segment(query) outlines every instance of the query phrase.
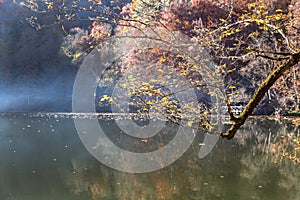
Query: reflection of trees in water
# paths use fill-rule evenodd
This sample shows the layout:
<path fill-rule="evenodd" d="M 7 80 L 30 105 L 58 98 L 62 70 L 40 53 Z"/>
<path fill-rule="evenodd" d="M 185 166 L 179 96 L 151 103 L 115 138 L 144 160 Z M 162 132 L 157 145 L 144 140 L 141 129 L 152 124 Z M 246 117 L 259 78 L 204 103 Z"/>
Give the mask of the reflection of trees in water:
<path fill-rule="evenodd" d="M 212 167 L 214 162 L 210 161 L 206 164 L 202 164 L 197 155 L 198 153 L 199 147 L 196 143 L 193 148 L 189 149 L 187 153 L 182 158 L 175 162 L 175 164 L 158 171 L 142 174 L 134 174 L 119 172 L 102 165 L 97 161 L 93 159 L 83 157 L 79 157 L 71 161 L 73 171 L 67 171 L 63 172 L 64 180 L 68 183 L 66 183 L 75 196 L 81 196 L 87 193 L 91 199 L 95 200 L 108 198 L 111 199 L 115 198 L 124 200 L 139 199 L 155 200 L 156 199 L 207 199 L 207 196 L 216 197 L 221 195 L 222 188 L 220 184 L 212 184 L 218 180 L 222 180 L 225 172 L 217 172 L 216 175 L 210 176 L 216 171 L 218 166 Z M 223 174 L 222 178 L 219 177 Z"/>
<path fill-rule="evenodd" d="M 300 188 L 298 187 L 300 183 L 299 168 L 287 160 L 284 160 L 280 163 L 275 163 L 271 156 L 261 155 L 260 156 L 248 154 L 249 155 L 244 155 L 241 159 L 242 167 L 240 173 L 241 176 L 249 181 L 257 183 L 256 187 L 261 188 L 261 191 L 256 188 L 249 188 L 250 193 L 251 193 L 255 196 L 260 196 L 264 199 L 268 198 L 273 192 L 273 196 L 279 199 L 297 199 L 300 195 Z"/>
<path fill-rule="evenodd" d="M 100 199 L 104 197 L 113 193 L 111 185 L 106 183 L 112 182 L 112 177 L 109 169 L 108 171 L 105 166 L 101 165 L 96 161 L 90 158 L 86 159 L 87 158 L 80 157 L 71 161 L 72 167 L 73 170 L 62 169 L 61 171 L 63 175 L 64 179 L 70 190 L 74 195 L 79 197 L 87 195 L 92 199 Z"/>
<path fill-rule="evenodd" d="M 176 186 L 173 187 L 168 180 L 170 179 L 162 173 L 146 174 L 132 174 L 124 173 L 109 169 L 109 168 L 104 166 L 97 163 L 93 163 L 87 160 L 73 160 L 72 163 L 73 167 L 77 174 L 73 174 L 70 172 L 68 177 L 70 186 L 72 191 L 75 195 L 81 195 L 85 193 L 88 193 L 91 199 L 95 200 L 108 198 L 111 199 L 115 198 L 124 200 L 139 199 L 165 199 L 166 196 L 172 197 L 172 187 L 176 190 Z"/>
<path fill-rule="evenodd" d="M 86 161 L 72 160 L 73 167 L 76 168 L 76 174 L 69 173 L 68 180 L 69 178 L 69 185 L 73 193 L 78 196 L 88 192 L 91 199 L 95 200 L 108 198 L 111 199 L 115 198 L 124 200 L 139 199 L 155 200 L 158 199 L 207 199 L 208 196 L 215 197 L 220 196 L 220 193 L 216 194 L 216 191 L 221 191 L 221 186 L 218 184 L 212 184 L 214 178 L 202 178 L 209 175 L 201 166 L 196 164 L 197 162 L 197 156 L 194 160 L 188 159 L 180 162 L 178 166 L 172 167 L 168 167 L 162 170 L 144 174 L 131 174 L 119 172 L 97 164 L 97 167 L 92 168 L 88 168 L 86 165 Z M 88 166 L 95 166 L 95 163 L 90 163 Z M 219 175 L 217 178 L 221 180 Z M 89 170 L 84 170 L 87 167 Z"/>
<path fill-rule="evenodd" d="M 287 158 L 292 160 L 296 163 L 300 163 L 300 155 L 298 151 L 300 146 L 300 129 L 299 125 L 295 125 L 292 120 L 286 120 L 282 121 L 278 120 L 249 120 L 247 124 L 240 130 L 240 134 L 237 135 L 237 142 L 242 145 L 246 145 L 247 142 L 251 144 L 249 145 L 253 152 L 261 152 L 266 154 L 272 161 L 276 163 L 281 161 L 282 159 Z"/>
<path fill-rule="evenodd" d="M 191 147 L 182 157 L 173 164 L 161 170 L 144 174 L 132 174 L 119 172 L 102 165 L 93 159 L 83 157 L 79 157 L 72 160 L 72 164 L 75 174 L 70 171 L 65 174 L 69 186 L 74 194 L 79 196 L 86 194 L 92 199 L 120 199 L 124 200 L 137 199 L 189 199 L 193 200 L 210 199 L 245 199 L 249 198 L 258 199 L 297 199 L 300 194 L 300 187 L 296 187 L 300 185 L 299 166 L 289 159 L 282 156 L 284 152 L 288 151 L 294 148 L 295 142 L 290 139 L 299 137 L 299 127 L 294 126 L 289 122 L 265 120 L 249 120 L 237 136 L 235 144 L 231 141 L 219 140 L 215 149 L 205 158 L 200 160 L 198 157 L 199 145 L 203 139 L 203 135 L 198 135 Z"/>
<path fill-rule="evenodd" d="M 211 153 L 203 159 L 198 159 L 199 143 L 203 142 L 204 135 L 198 134 L 190 149 L 179 159 L 171 165 L 158 171 L 144 174 L 132 174 L 115 171 L 101 164 L 88 153 L 81 144 L 79 138 L 75 137 L 73 121 L 68 118 L 47 117 L 43 118 L 31 118 L 26 116 L 13 114 L 7 118 L 2 113 L 0 121 L 1 137 L 0 142 L 1 146 L 0 157 L 3 158 L 0 163 L 0 194 L 1 200 L 9 197 L 14 198 L 31 192 L 36 196 L 54 195 L 53 199 L 61 199 L 62 194 L 71 195 L 70 199 L 120 199 L 124 200 L 139 199 L 187 199 L 192 200 L 223 199 L 227 200 L 236 199 L 297 199 L 300 195 L 300 176 L 299 164 L 290 159 L 289 156 L 281 156 L 286 152 L 292 154 L 297 143 L 293 139 L 299 139 L 300 133 L 300 127 L 293 124 L 289 121 L 249 120 L 234 140 L 230 141 L 220 139 Z M 167 134 L 167 128 L 164 133 Z"/>
<path fill-rule="evenodd" d="M 300 127 L 294 125 L 289 121 L 276 121 L 264 120 L 256 121 L 252 120 L 243 128 L 237 138 L 237 142 L 242 145 L 248 146 L 251 153 L 246 154 L 242 154 L 241 161 L 242 167 L 240 173 L 241 176 L 251 181 L 259 183 L 258 187 L 262 188 L 266 188 L 265 191 L 269 192 L 275 192 L 277 198 L 296 199 L 300 196 L 300 188 L 298 187 L 300 183 L 299 164 L 299 153 L 296 152 L 299 144 Z M 254 188 L 252 193 L 257 193 L 260 191 Z"/>

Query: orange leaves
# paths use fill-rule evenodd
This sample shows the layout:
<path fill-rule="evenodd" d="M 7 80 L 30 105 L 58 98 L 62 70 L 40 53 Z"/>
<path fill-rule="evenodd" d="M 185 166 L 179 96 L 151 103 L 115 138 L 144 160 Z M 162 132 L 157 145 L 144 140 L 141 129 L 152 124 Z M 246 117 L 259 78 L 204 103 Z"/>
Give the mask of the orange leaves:
<path fill-rule="evenodd" d="M 93 0 L 93 2 L 98 4 L 102 4 L 102 1 L 100 0 Z"/>
<path fill-rule="evenodd" d="M 159 57 L 158 60 L 161 64 L 162 63 L 166 62 L 167 59 L 164 57 Z"/>
<path fill-rule="evenodd" d="M 53 2 L 50 2 L 45 4 L 48 4 L 47 8 L 50 10 L 51 9 L 53 9 Z"/>
<path fill-rule="evenodd" d="M 133 9 L 137 8 L 138 4 L 138 0 L 133 0 L 132 3 L 132 7 Z"/>
<path fill-rule="evenodd" d="M 251 33 L 248 35 L 248 38 L 253 38 L 259 35 L 258 31 L 255 31 Z"/>
<path fill-rule="evenodd" d="M 100 42 L 104 41 L 104 40 L 110 36 L 110 34 L 107 30 L 107 29 L 102 23 L 95 21 L 94 21 L 92 25 L 92 27 L 91 31 L 90 36 Z"/>

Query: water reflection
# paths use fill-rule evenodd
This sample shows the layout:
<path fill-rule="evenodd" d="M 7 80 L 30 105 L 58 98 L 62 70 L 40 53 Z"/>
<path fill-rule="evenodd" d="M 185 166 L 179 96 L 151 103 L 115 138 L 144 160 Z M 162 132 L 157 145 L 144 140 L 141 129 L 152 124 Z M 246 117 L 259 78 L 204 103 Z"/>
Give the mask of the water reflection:
<path fill-rule="evenodd" d="M 181 158 L 171 165 L 158 171 L 144 174 L 132 174 L 115 171 L 103 165 L 93 158 L 85 149 L 78 136 L 71 115 L 53 114 L 33 115 L 8 113 L 0 115 L 0 199 L 6 200 L 15 199 L 29 200 L 40 199 L 85 199 L 90 200 L 107 199 L 111 200 L 116 199 L 150 199 L 224 199 L 228 200 L 239 199 L 297 199 L 300 195 L 300 186 L 299 164 L 295 163 L 295 159 L 290 158 L 295 152 L 296 139 L 300 137 L 300 127 L 293 124 L 289 121 L 255 120 L 250 120 L 233 141 L 219 140 L 215 148 L 205 159 L 198 159 L 199 145 L 203 141 L 204 135 L 197 135 L 195 142 Z M 116 127 L 111 127 L 111 130 L 116 130 Z M 107 123 L 107 120 L 103 119 L 103 123 Z"/>

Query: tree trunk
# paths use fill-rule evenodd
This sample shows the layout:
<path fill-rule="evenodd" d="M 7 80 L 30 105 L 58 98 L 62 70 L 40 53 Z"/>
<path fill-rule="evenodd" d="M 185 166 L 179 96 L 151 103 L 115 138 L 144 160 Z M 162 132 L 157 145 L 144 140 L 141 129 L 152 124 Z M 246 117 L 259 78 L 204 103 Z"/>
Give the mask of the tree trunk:
<path fill-rule="evenodd" d="M 283 74 L 289 69 L 297 64 L 300 60 L 300 51 L 299 51 L 289 57 L 289 60 L 282 64 L 275 70 L 270 74 L 268 76 L 266 79 L 257 90 L 246 106 L 241 114 L 233 119 L 231 120 L 234 122 L 228 131 L 224 134 L 222 132 L 221 136 L 228 139 L 232 139 L 235 135 L 239 128 L 244 124 L 246 120 L 249 116 L 254 110 L 257 106 L 266 93 Z"/>

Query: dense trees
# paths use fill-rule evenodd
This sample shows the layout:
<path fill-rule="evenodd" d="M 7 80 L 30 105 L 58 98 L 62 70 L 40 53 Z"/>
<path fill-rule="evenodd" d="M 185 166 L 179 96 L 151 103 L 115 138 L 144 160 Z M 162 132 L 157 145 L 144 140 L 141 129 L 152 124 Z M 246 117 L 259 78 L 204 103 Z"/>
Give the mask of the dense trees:
<path fill-rule="evenodd" d="M 165 112 L 174 122 L 187 118 L 187 125 L 191 126 L 195 125 L 194 117 L 187 116 L 200 116 L 197 120 L 202 119 L 201 125 L 205 124 L 205 129 L 213 130 L 213 124 L 205 117 L 210 113 L 215 113 L 218 108 L 211 105 L 204 99 L 218 98 L 225 106 L 230 119 L 233 123 L 228 132 L 220 135 L 229 139 L 233 138 L 236 132 L 262 101 L 264 108 L 255 110 L 259 115 L 268 110 L 268 114 L 283 111 L 299 110 L 299 62 L 300 58 L 299 45 L 299 3 L 295 1 L 272 1 L 264 0 L 234 1 L 226 0 L 222 1 L 180 0 L 149 0 L 115 1 L 113 5 L 105 1 L 89 1 L 23 1 L 23 5 L 35 11 L 37 17 L 28 18 L 32 25 L 38 29 L 49 26 L 59 25 L 66 34 L 62 48 L 67 55 L 77 62 L 81 60 L 98 45 L 104 44 L 112 38 L 142 38 L 147 41 L 147 47 L 135 45 L 128 50 L 116 70 L 120 71 L 124 74 L 129 70 L 139 65 L 150 71 L 155 72 L 153 77 L 158 76 L 161 69 L 164 73 L 160 78 L 171 75 L 165 72 L 174 70 L 190 81 L 190 87 L 194 88 L 206 104 L 196 109 L 184 109 L 174 105 L 174 99 L 171 93 L 161 90 L 157 79 L 149 79 L 146 84 L 137 76 L 130 79 L 136 84 L 124 86 L 135 90 L 130 90 L 130 94 L 138 97 L 130 103 L 140 108 L 139 111 L 148 111 L 149 107 L 159 104 L 158 111 L 162 106 L 166 108 Z M 232 111 L 232 105 L 236 104 L 246 105 L 241 114 L 236 116 Z M 208 56 L 213 58 L 208 62 L 214 62 L 213 69 L 206 67 Z M 100 104 L 109 100 L 101 97 Z M 165 66 L 172 67 L 164 70 L 158 66 Z M 175 84 L 168 80 L 164 83 Z M 128 43 L 135 41 L 128 39 Z"/>

